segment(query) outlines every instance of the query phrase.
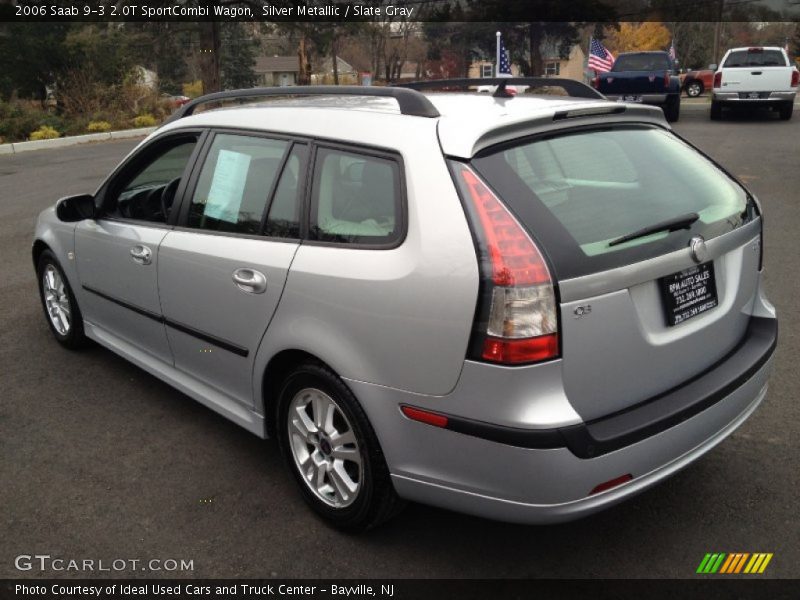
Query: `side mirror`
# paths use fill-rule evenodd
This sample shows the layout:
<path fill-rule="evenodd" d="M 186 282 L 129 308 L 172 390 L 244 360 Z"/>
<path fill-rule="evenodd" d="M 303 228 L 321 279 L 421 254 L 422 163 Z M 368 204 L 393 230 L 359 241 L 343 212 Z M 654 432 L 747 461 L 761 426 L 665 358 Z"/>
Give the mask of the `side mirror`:
<path fill-rule="evenodd" d="M 718 67 L 718 65 L 714 63 L 710 64 L 709 63 L 708 69 L 714 71 L 716 71 Z"/>
<path fill-rule="evenodd" d="M 87 219 L 92 219 L 95 215 L 95 210 L 94 197 L 89 194 L 79 194 L 81 195 L 68 196 L 60 199 L 56 205 L 56 215 L 58 219 L 64 222 L 75 222 Z"/>

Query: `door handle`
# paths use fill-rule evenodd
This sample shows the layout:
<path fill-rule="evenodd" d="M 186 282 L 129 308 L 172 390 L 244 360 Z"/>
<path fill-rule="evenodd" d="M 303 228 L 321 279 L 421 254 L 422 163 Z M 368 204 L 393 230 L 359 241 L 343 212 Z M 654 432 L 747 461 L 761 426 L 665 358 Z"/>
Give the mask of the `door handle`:
<path fill-rule="evenodd" d="M 262 273 L 256 270 L 248 268 L 239 268 L 232 273 L 232 278 L 237 287 L 244 292 L 255 294 L 260 294 L 265 292 L 267 285 L 266 276 Z"/>
<path fill-rule="evenodd" d="M 760 71 L 754 71 L 750 73 L 752 74 L 750 75 L 760 75 L 763 73 Z"/>
<path fill-rule="evenodd" d="M 136 262 L 143 265 L 147 265 L 151 264 L 152 260 L 152 253 L 150 249 L 146 246 L 138 245 L 131 248 L 130 252 L 131 258 Z"/>

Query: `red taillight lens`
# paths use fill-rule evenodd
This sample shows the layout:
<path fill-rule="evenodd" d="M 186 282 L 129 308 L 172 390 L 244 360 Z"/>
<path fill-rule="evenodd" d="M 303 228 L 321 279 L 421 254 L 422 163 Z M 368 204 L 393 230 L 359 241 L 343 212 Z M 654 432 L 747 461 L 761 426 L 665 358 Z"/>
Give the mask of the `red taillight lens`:
<path fill-rule="evenodd" d="M 670 84 L 670 75 L 669 71 L 666 71 L 664 75 L 664 85 L 665 89 L 668 89 Z"/>
<path fill-rule="evenodd" d="M 558 335 L 554 333 L 528 339 L 502 339 L 487 337 L 484 342 L 483 353 L 483 358 L 489 361 L 508 364 L 517 364 L 550 359 L 558 355 Z"/>
<path fill-rule="evenodd" d="M 800 71 L 796 70 L 792 70 L 791 79 L 791 83 L 790 87 L 797 87 L 800 82 Z"/>
<path fill-rule="evenodd" d="M 713 83 L 713 87 L 716 88 L 721 88 L 722 72 L 717 72 L 714 74 Z"/>
<path fill-rule="evenodd" d="M 550 276 L 546 265 L 539 251 L 511 214 L 485 185 L 469 169 L 463 168 L 461 175 L 480 220 L 492 266 L 493 282 L 500 286 L 524 285 L 550 282 Z"/>
<path fill-rule="evenodd" d="M 511 212 L 477 175 L 466 165 L 460 164 L 455 167 L 457 181 L 467 203 L 481 257 L 482 271 L 485 286 L 475 323 L 472 356 L 481 360 L 510 365 L 515 365 L 542 361 L 559 357 L 558 324 L 556 298 L 551 275 L 542 253 Z"/>

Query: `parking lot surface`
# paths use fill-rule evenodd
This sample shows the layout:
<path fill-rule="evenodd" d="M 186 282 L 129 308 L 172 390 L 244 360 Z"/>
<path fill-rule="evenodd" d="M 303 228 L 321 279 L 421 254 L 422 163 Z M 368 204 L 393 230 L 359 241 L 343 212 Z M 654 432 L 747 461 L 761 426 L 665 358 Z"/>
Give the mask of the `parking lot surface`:
<path fill-rule="evenodd" d="M 93 576 L 102 573 L 17 571 L 13 560 L 20 554 L 46 554 L 67 559 L 193 560 L 193 571 L 121 571 L 118 576 L 267 577 L 505 577 L 692 577 L 706 552 L 774 552 L 766 577 L 800 577 L 800 445 L 798 441 L 800 370 L 798 295 L 800 208 L 800 113 L 787 123 L 768 113 L 734 115 L 722 122 L 709 122 L 707 103 L 687 103 L 674 129 L 739 176 L 760 199 L 765 211 L 765 257 L 769 298 L 779 309 L 780 339 L 768 398 L 758 411 L 732 436 L 698 462 L 661 485 L 613 509 L 573 523 L 542 527 L 507 525 L 414 504 L 381 529 L 353 537 L 329 529 L 308 510 L 283 467 L 275 442 L 260 440 L 99 346 L 74 354 L 52 341 L 38 298 L 30 250 L 35 215 L 63 195 L 91 191 L 136 142 L 127 140 L 0 156 L 0 254 L 4 260 L 0 290 L 2 400 L 0 404 L 0 505 L 4 506 L 0 539 L 0 577 Z"/>

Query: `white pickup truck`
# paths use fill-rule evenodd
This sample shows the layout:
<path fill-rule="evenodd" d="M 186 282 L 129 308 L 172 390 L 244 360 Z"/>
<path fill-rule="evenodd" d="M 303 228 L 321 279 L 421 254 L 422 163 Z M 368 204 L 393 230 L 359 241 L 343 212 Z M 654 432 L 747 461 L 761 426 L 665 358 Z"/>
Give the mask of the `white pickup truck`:
<path fill-rule="evenodd" d="M 731 49 L 727 51 L 714 75 L 710 116 L 712 120 L 720 120 L 723 107 L 740 106 L 768 106 L 777 110 L 782 120 L 791 119 L 800 76 L 797 67 L 793 66 L 784 49 L 777 47 L 745 47 Z"/>

